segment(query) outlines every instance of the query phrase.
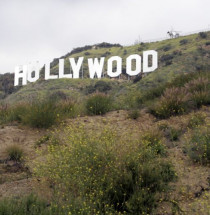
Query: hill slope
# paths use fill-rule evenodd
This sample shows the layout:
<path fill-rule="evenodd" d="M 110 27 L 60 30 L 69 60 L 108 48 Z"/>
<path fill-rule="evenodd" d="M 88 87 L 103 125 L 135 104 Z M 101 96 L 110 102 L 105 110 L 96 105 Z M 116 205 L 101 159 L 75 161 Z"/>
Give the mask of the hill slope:
<path fill-rule="evenodd" d="M 105 57 L 105 72 L 106 70 L 106 61 L 111 56 L 121 56 L 123 59 L 123 71 L 124 75 L 121 76 L 121 81 L 118 83 L 119 87 L 118 91 L 126 86 L 131 86 L 142 91 L 147 89 L 172 80 L 177 74 L 199 71 L 209 71 L 210 65 L 210 32 L 202 34 L 195 34 L 174 39 L 170 39 L 159 42 L 149 43 L 143 43 L 131 46 L 123 47 L 117 44 L 113 45 L 104 43 L 97 45 L 78 48 L 60 58 L 65 58 L 65 72 L 69 74 L 69 57 L 77 58 L 83 56 L 84 56 L 84 76 L 88 78 L 87 63 L 87 58 L 96 58 Z M 14 93 L 7 97 L 5 101 L 11 103 L 18 101 L 27 100 L 33 98 L 45 96 L 57 91 L 62 91 L 71 97 L 73 95 L 72 90 L 81 96 L 84 95 L 84 88 L 94 86 L 97 80 L 62 80 L 57 80 L 45 81 L 41 80 L 23 87 L 16 93 Z M 142 55 L 142 52 L 147 50 L 154 50 L 158 51 L 159 59 L 159 68 L 154 72 L 146 76 L 137 83 L 138 84 L 133 85 L 128 81 L 128 77 L 125 73 L 125 58 L 132 54 L 138 54 Z M 55 59 L 51 65 L 51 69 L 52 73 L 57 74 L 58 72 L 58 59 Z M 0 87 L 1 95 L 10 93 L 14 91 L 9 92 L 4 89 L 7 87 Z M 116 83 L 111 82 L 111 84 L 116 85 Z M 128 90 L 126 88 L 123 93 Z M 123 85 L 122 80 L 124 80 Z"/>
<path fill-rule="evenodd" d="M 159 50 L 160 67 L 157 71 L 146 76 L 141 79 L 127 80 L 126 74 L 119 79 L 91 80 L 87 78 L 75 80 L 67 79 L 46 81 L 41 80 L 23 87 L 18 91 L 7 96 L 2 101 L 0 105 L 0 214 L 36 215 L 81 214 L 123 214 L 134 215 L 138 214 L 169 215 L 184 214 L 188 215 L 209 214 L 210 186 L 210 106 L 209 33 L 155 43 L 138 45 L 124 48 L 118 45 L 97 48 L 87 47 L 77 49 L 65 56 L 100 56 L 106 52 L 125 57 L 130 54 L 141 52 L 148 49 L 155 49 Z M 8 74 L 1 79 L 6 90 Z M 56 73 L 58 66 L 55 59 L 52 70 Z"/>

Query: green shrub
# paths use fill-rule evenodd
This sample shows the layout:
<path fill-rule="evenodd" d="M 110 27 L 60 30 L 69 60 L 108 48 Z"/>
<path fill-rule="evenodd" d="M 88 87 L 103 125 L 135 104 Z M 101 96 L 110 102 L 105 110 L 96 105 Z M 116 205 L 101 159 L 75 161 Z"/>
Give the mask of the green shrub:
<path fill-rule="evenodd" d="M 188 43 L 188 40 L 186 39 L 182 39 L 184 40 L 180 40 L 180 45 L 184 45 Z"/>
<path fill-rule="evenodd" d="M 166 45 L 161 48 L 164 52 L 168 51 L 172 48 L 171 44 L 168 44 Z"/>
<path fill-rule="evenodd" d="M 204 126 L 200 127 L 196 128 L 198 129 L 194 129 L 192 134 L 190 138 L 187 142 L 186 145 L 186 149 L 187 153 L 191 159 L 195 162 L 196 162 L 200 163 L 204 165 L 210 163 L 210 127 L 208 126 Z"/>
<path fill-rule="evenodd" d="M 90 114 L 97 115 L 102 115 L 109 111 L 111 107 L 111 101 L 110 97 L 104 94 L 100 93 L 95 93 L 97 94 L 94 94 L 88 98 L 86 105 L 87 112 Z"/>
<path fill-rule="evenodd" d="M 22 117 L 22 122 L 26 125 L 28 125 L 32 127 L 41 128 L 48 128 L 50 127 L 57 122 L 58 116 L 58 114 L 56 106 L 54 102 L 50 101 L 46 101 L 44 102 L 39 102 L 33 103 L 28 105 L 25 113 Z"/>
<path fill-rule="evenodd" d="M 199 35 L 202 39 L 208 38 L 206 37 L 208 36 L 207 33 L 203 32 L 200 32 Z"/>
<path fill-rule="evenodd" d="M 65 143 L 49 147 L 46 162 L 41 163 L 37 163 L 36 170 L 36 174 L 40 177 L 46 177 L 54 184 L 54 197 L 63 200 L 59 202 L 61 207 L 66 209 L 66 214 L 71 211 L 71 214 L 86 214 L 90 215 L 95 214 L 150 214 L 154 209 L 162 192 L 167 191 L 168 183 L 176 178 L 174 170 L 170 162 L 166 158 L 162 159 L 154 148 L 154 142 L 149 145 L 146 137 L 139 142 L 139 146 L 123 139 L 117 136 L 106 128 L 101 134 L 93 135 L 79 124 L 71 124 L 66 132 L 67 136 Z M 159 143 L 153 137 L 148 139 Z"/>
<path fill-rule="evenodd" d="M 23 150 L 20 146 L 16 145 L 12 145 L 10 146 L 9 146 L 6 148 L 6 152 L 9 159 L 17 162 L 21 161 L 21 160 L 23 156 Z"/>

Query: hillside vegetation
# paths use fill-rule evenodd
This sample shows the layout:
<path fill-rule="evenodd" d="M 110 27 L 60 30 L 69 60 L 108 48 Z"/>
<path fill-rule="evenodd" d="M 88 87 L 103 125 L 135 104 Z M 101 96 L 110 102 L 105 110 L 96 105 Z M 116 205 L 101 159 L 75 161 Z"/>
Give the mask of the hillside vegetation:
<path fill-rule="evenodd" d="M 100 80 L 91 80 L 87 78 L 74 80 L 70 79 L 62 79 L 46 81 L 40 80 L 35 83 L 22 87 L 18 91 L 8 94 L 4 92 L 1 102 L 0 111 L 0 215 L 41 215 L 67 215 L 124 214 L 135 215 L 150 214 L 154 215 L 197 214 L 208 215 L 210 210 L 209 204 L 210 198 L 210 91 L 210 31 L 160 42 L 123 47 L 118 44 L 111 45 L 103 43 L 93 47 L 88 46 L 74 50 L 63 57 L 95 57 L 119 55 L 125 58 L 131 54 L 142 54 L 143 50 L 153 49 L 158 50 L 160 64 L 158 70 L 143 77 L 135 77 L 130 81 L 125 73 L 118 79 L 105 78 Z M 56 58 L 52 64 L 52 71 L 56 74 L 58 67 Z M 85 75 L 87 68 L 84 64 Z"/>

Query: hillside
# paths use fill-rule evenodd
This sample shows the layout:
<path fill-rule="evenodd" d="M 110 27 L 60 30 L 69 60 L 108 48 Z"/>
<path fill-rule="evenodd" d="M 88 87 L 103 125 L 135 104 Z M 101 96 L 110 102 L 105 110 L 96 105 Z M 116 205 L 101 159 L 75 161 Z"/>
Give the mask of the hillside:
<path fill-rule="evenodd" d="M 134 86 L 131 81 L 129 83 L 127 75 L 120 76 L 122 81 L 118 82 L 119 86 L 124 79 L 123 86 L 130 86 L 141 91 L 147 90 L 147 89 L 172 80 L 172 78 L 181 73 L 186 73 L 200 71 L 209 71 L 210 63 L 209 59 L 210 55 L 210 32 L 201 34 L 197 34 L 181 37 L 174 39 L 170 39 L 159 42 L 149 43 L 143 43 L 135 45 L 123 47 L 118 44 L 114 44 L 114 45 L 103 43 L 99 45 L 87 46 L 75 49 L 71 52 L 61 57 L 66 59 L 65 62 L 65 72 L 68 73 L 70 71 L 68 58 L 70 57 L 77 58 L 84 55 L 84 76 L 88 77 L 87 66 L 87 58 L 93 58 L 106 57 L 105 62 L 106 67 L 106 60 L 111 56 L 121 56 L 123 59 L 123 72 L 125 75 L 125 58 L 132 54 L 138 54 L 142 55 L 142 52 L 148 50 L 154 50 L 158 51 L 159 59 L 159 68 L 154 72 L 146 76 L 137 83 Z M 91 80 L 68 80 L 51 80 L 46 82 L 42 80 L 32 84 L 30 84 L 23 88 L 18 92 L 7 97 L 5 101 L 9 103 L 38 97 L 42 97 L 48 95 L 48 91 L 51 93 L 58 91 L 62 91 L 71 97 L 72 93 L 71 90 L 75 90 L 80 96 L 84 94 L 84 88 L 92 86 L 97 80 L 89 81 Z M 58 74 L 58 59 L 56 59 L 52 62 L 51 66 L 52 73 Z M 4 87 L 0 87 L 1 94 L 9 94 Z M 127 94 L 130 87 L 129 87 L 122 92 Z M 2 82 L 0 77 L 0 84 Z M 110 82 L 115 85 L 116 83 Z"/>
<path fill-rule="evenodd" d="M 23 87 L 10 90 L 12 76 L 8 74 L 0 76 L 2 96 L 0 104 L 0 215 L 93 215 L 97 214 L 104 215 L 141 215 L 145 214 L 158 215 L 210 215 L 210 109 L 210 32 L 207 32 L 159 42 L 123 47 L 118 44 L 113 45 L 104 43 L 97 45 L 78 48 L 65 55 L 64 58 L 85 56 L 85 58 L 118 55 L 124 58 L 131 54 L 142 54 L 142 51 L 153 49 L 159 52 L 159 67 L 157 71 L 140 78 L 135 76 L 131 81 L 125 74 L 118 79 L 104 78 L 100 80 L 91 80 L 87 78 L 74 80 L 73 79 L 41 80 Z M 52 62 L 52 73 L 58 73 L 58 58 Z M 87 77 L 87 65 L 84 64 L 84 70 Z M 66 69 L 69 69 L 66 62 Z"/>

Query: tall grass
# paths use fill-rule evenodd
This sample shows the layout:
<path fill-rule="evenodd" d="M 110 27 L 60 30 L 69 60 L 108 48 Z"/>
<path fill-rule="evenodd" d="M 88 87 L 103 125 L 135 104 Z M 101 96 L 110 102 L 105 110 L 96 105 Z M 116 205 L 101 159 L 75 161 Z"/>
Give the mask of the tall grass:
<path fill-rule="evenodd" d="M 58 117 L 57 113 L 57 109 L 54 103 L 50 101 L 45 101 L 47 102 L 39 102 L 33 103 L 28 105 L 26 109 L 26 113 L 22 116 L 22 120 L 23 124 L 30 125 L 28 126 L 39 128 L 48 128 L 54 124 L 56 123 Z"/>
<path fill-rule="evenodd" d="M 23 150 L 20 146 L 16 145 L 10 145 L 12 146 L 8 146 L 6 149 L 7 155 L 9 159 L 17 162 L 21 161 L 22 158 L 24 153 L 23 154 Z"/>
<path fill-rule="evenodd" d="M 171 116 L 176 115 L 182 114 L 188 111 L 190 103 L 189 104 L 190 98 L 190 97 L 186 90 L 185 90 L 182 88 L 169 88 L 168 90 L 167 88 L 163 95 L 156 104 L 151 107 L 151 113 L 160 118 L 167 118 Z"/>
<path fill-rule="evenodd" d="M 48 207 L 47 208 L 47 203 L 44 201 L 35 196 L 36 195 L 31 194 L 31 195 L 26 196 L 19 199 L 11 198 L 4 199 L 0 201 L 0 214 L 3 215 L 49 215 L 51 214 Z"/>
<path fill-rule="evenodd" d="M 199 77 L 196 79 L 190 80 L 189 82 L 185 83 L 183 87 L 178 87 L 166 88 L 166 89 L 163 94 L 155 104 L 156 105 L 152 104 L 150 108 L 151 113 L 160 118 L 167 118 L 171 116 L 182 114 L 194 109 L 199 108 L 203 105 L 209 105 L 210 103 L 210 82 L 208 77 L 197 76 Z"/>
<path fill-rule="evenodd" d="M 198 82 L 196 81 L 197 79 L 199 83 L 201 79 L 202 80 L 206 80 L 203 82 L 208 82 L 207 84 L 209 87 L 209 83 L 210 73 L 208 72 L 200 72 L 202 73 L 195 72 L 191 72 L 189 73 L 182 73 L 174 78 L 171 82 L 160 84 L 157 86 L 152 87 L 144 92 L 143 92 L 141 97 L 139 98 L 138 103 L 141 104 L 146 102 L 150 100 L 153 100 L 162 96 L 164 92 L 167 88 L 176 88 L 176 87 L 180 88 L 188 85 L 189 82 Z M 203 83 L 200 84 L 203 85 Z M 205 84 L 206 86 L 206 83 Z M 201 87 L 202 89 L 202 86 Z"/>
<path fill-rule="evenodd" d="M 58 102 L 51 99 L 50 100 L 40 101 L 35 101 L 32 103 L 23 103 L 17 104 L 13 106 L 9 105 L 1 106 L 0 109 L 0 123 L 5 123 L 12 122 L 16 121 L 28 126 L 36 128 L 48 128 L 57 123 L 65 119 L 66 118 L 72 118 L 85 112 L 82 104 L 80 104 L 80 105 L 73 101 L 67 100 L 61 102 L 61 101 Z"/>

